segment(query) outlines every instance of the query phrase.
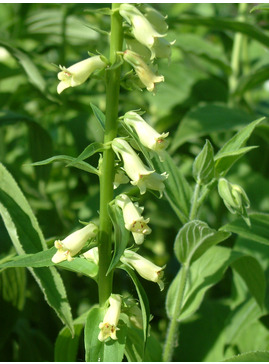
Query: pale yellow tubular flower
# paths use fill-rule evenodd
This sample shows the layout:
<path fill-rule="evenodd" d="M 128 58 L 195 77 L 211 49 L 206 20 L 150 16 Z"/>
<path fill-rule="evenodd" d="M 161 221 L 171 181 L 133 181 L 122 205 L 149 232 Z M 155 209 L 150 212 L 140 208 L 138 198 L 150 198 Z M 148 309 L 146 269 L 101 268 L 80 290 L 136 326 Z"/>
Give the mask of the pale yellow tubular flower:
<path fill-rule="evenodd" d="M 147 224 L 148 224 L 150 220 L 149 218 L 145 219 L 141 214 L 143 212 L 143 208 L 139 207 L 138 204 L 132 202 L 128 196 L 124 194 L 120 194 L 115 200 L 115 202 L 122 210 L 126 229 L 132 232 L 135 242 L 139 245 L 143 243 L 145 235 L 151 234 L 151 230 Z"/>
<path fill-rule="evenodd" d="M 118 155 L 120 154 L 123 160 L 124 166 L 124 170 L 131 180 L 131 183 L 139 188 L 141 194 L 144 194 L 146 192 L 147 188 L 159 191 L 161 197 L 165 186 L 163 182 L 165 180 L 168 178 L 168 174 L 165 172 L 160 175 L 154 171 L 145 166 L 141 160 L 135 152 L 127 142 L 121 138 L 115 138 L 112 143 L 112 147 L 115 153 Z"/>
<path fill-rule="evenodd" d="M 150 50 L 154 43 L 156 37 L 164 37 L 166 34 L 158 32 L 154 26 L 151 23 L 134 5 L 130 4 L 121 4 L 119 10 L 120 14 L 132 27 L 131 31 L 134 37 L 142 44 L 146 46 Z"/>
<path fill-rule="evenodd" d="M 75 87 L 85 82 L 90 76 L 94 71 L 102 69 L 106 67 L 106 63 L 101 59 L 101 56 L 93 56 L 77 63 L 67 68 L 60 66 L 61 72 L 58 73 L 58 78 L 61 82 L 58 85 L 57 89 L 58 95 L 67 88 L 71 87 Z"/>
<path fill-rule="evenodd" d="M 137 75 L 142 83 L 147 89 L 148 91 L 152 92 L 155 88 L 155 84 L 164 81 L 164 76 L 160 75 L 156 75 L 152 70 L 146 63 L 140 55 L 130 50 L 126 50 L 123 55 L 124 60 L 133 66 Z"/>
<path fill-rule="evenodd" d="M 125 114 L 123 118 L 125 123 L 133 127 L 137 134 L 141 143 L 148 148 L 157 152 L 163 151 L 167 147 L 168 143 L 165 139 L 169 134 L 168 132 L 160 134 L 152 127 L 137 113 L 133 111 L 130 111 Z"/>
<path fill-rule="evenodd" d="M 121 306 L 122 300 L 119 294 L 112 294 L 109 299 L 109 303 L 110 305 L 104 317 L 103 321 L 99 325 L 100 332 L 98 336 L 98 340 L 103 342 L 110 338 L 114 340 L 117 340 L 116 331 L 120 329 L 117 327 L 121 311 Z"/>
<path fill-rule="evenodd" d="M 74 232 L 68 236 L 63 240 L 56 240 L 54 244 L 57 249 L 57 251 L 52 258 L 52 262 L 56 264 L 66 260 L 71 261 L 73 256 L 77 254 L 85 245 L 88 240 L 95 237 L 97 235 L 98 229 L 96 225 L 91 223 L 83 228 Z"/>
<path fill-rule="evenodd" d="M 164 286 L 164 284 L 162 280 L 164 275 L 163 269 L 164 271 L 165 266 L 161 267 L 158 266 L 148 260 L 140 255 L 130 250 L 125 250 L 123 255 L 120 259 L 122 263 L 129 265 L 135 269 L 140 276 L 147 280 L 154 282 L 158 284 L 160 288 L 160 290 L 163 290 Z"/>

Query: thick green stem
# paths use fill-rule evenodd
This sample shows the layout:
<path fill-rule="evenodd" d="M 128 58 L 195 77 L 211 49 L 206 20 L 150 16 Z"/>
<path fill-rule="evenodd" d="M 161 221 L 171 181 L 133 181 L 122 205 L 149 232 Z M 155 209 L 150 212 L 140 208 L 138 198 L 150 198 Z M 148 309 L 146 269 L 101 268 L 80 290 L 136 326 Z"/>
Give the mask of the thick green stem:
<path fill-rule="evenodd" d="M 178 318 L 180 314 L 182 306 L 184 294 L 185 286 L 186 284 L 189 267 L 187 266 L 182 266 L 181 271 L 181 278 L 177 293 L 175 299 L 175 310 L 174 310 L 172 319 L 168 328 L 163 354 L 163 362 L 168 362 L 172 360 L 175 344 L 178 332 L 178 327 L 179 325 Z"/>
<path fill-rule="evenodd" d="M 102 307 L 109 297 L 112 291 L 112 282 L 113 274 L 106 275 L 111 259 L 111 246 L 112 224 L 108 212 L 108 204 L 113 198 L 113 185 L 115 169 L 114 164 L 114 153 L 111 148 L 104 151 L 100 177 L 100 222 L 99 245 L 99 278 L 98 282 L 99 296 L 99 303 Z M 111 142 L 117 135 L 118 104 L 120 84 L 120 66 L 108 68 L 106 72 L 106 120 L 104 138 L 104 143 Z M 116 62 L 117 56 L 117 52 L 122 50 L 123 35 L 122 24 L 122 19 L 117 10 L 120 4 L 112 3 L 113 14 L 111 16 L 111 28 L 110 51 L 110 61 L 112 65 Z"/>

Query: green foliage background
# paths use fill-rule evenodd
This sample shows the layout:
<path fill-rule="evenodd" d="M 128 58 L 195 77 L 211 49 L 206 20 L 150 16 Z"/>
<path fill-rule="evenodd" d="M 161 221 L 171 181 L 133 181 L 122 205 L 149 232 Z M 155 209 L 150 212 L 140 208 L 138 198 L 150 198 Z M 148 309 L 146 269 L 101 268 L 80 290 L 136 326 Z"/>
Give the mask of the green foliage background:
<path fill-rule="evenodd" d="M 94 221 L 98 219 L 99 189 L 97 176 L 72 168 L 66 168 L 61 162 L 35 168 L 29 164 L 56 155 L 78 156 L 90 142 L 103 141 L 103 132 L 90 107 L 90 102 L 105 110 L 105 88 L 96 75 L 77 89 L 69 89 L 59 96 L 56 92 L 58 64 L 68 66 L 88 56 L 88 52 L 100 51 L 108 56 L 108 36 L 97 30 L 109 31 L 109 17 L 90 10 L 100 8 L 101 4 L 0 4 L 0 160 L 14 177 L 32 208 L 50 248 L 56 238 L 64 236 L 79 225 L 79 221 Z M 141 108 L 158 131 L 170 131 L 169 150 L 174 161 L 192 187 L 192 162 L 203 147 L 206 139 L 210 140 L 216 153 L 235 132 L 255 119 L 269 114 L 269 63 L 268 59 L 269 35 L 268 10 L 256 10 L 250 13 L 253 5 L 249 4 L 243 24 L 238 22 L 238 4 L 155 4 L 155 8 L 168 15 L 167 22 L 170 28 L 169 41 L 175 40 L 171 62 L 159 61 L 159 74 L 165 75 L 165 83 L 158 85 L 156 95 L 129 90 L 123 79 L 119 114 Z M 219 361 L 244 352 L 269 350 L 269 335 L 268 294 L 265 300 L 265 308 L 261 311 L 235 269 L 228 268 L 217 284 L 207 292 L 205 298 L 197 312 L 182 323 L 179 343 L 174 356 L 175 361 Z M 0 361 L 52 361 L 54 357 L 54 345 L 62 324 L 44 300 L 43 295 L 33 278 L 25 268 L 10 268 L 0 271 L 0 318 L 1 326 Z M 263 213 L 263 230 L 254 229 L 258 238 L 254 237 L 243 228 L 230 228 L 235 234 L 221 245 L 256 257 L 264 271 L 267 282 L 269 278 L 269 199 L 268 195 L 269 127 L 266 121 L 255 129 L 247 144 L 258 146 L 239 160 L 229 172 L 229 180 L 243 186 L 251 202 L 251 212 Z M 165 307 L 165 298 L 167 290 L 179 267 L 173 252 L 174 241 L 181 224 L 166 198 L 159 200 L 149 193 L 140 201 L 151 220 L 152 233 L 143 244 L 143 254 L 160 266 L 167 264 L 165 272 L 166 288 L 162 293 L 150 282 L 142 282 L 148 296 L 152 315 L 151 335 L 160 342 L 164 341 L 168 322 Z M 86 277 L 59 268 L 72 309 L 73 318 L 79 316 L 98 301 L 97 284 Z M 199 217 L 215 229 L 235 221 L 235 216 L 230 214 L 214 189 L 202 209 Z M 231 66 L 231 53 L 236 30 L 243 33 L 244 37 L 235 89 L 229 89 L 229 79 L 233 70 Z M 2 220 L 0 224 L 0 261 L 15 252 Z M 115 273 L 115 291 L 136 293 L 129 278 L 120 270 Z M 77 339 L 78 351 L 77 360 L 84 360 L 83 339 Z M 157 345 L 151 361 L 160 361 L 160 349 Z M 93 165 L 97 166 L 98 154 L 90 158 Z M 77 334 L 82 327 L 80 323 L 76 326 Z"/>

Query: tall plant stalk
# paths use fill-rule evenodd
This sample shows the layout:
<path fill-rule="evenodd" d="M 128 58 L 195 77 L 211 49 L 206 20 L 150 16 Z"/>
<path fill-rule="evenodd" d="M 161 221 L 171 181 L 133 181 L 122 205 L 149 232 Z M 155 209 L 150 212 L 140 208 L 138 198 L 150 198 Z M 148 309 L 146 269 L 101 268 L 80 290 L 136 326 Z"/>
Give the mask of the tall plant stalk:
<path fill-rule="evenodd" d="M 173 316 L 171 320 L 167 331 L 166 340 L 164 347 L 163 356 L 163 362 L 167 362 L 172 360 L 176 339 L 178 335 L 178 331 L 179 325 L 178 318 L 180 314 L 182 306 L 184 293 L 185 288 L 189 269 L 189 267 L 183 265 L 181 268 L 181 278 L 177 293 L 174 299 L 175 299 L 175 303 L 176 309 Z"/>
<path fill-rule="evenodd" d="M 114 153 L 111 148 L 104 151 L 100 177 L 100 222 L 99 245 L 99 280 L 98 284 L 99 290 L 99 303 L 102 307 L 109 297 L 112 291 L 112 283 L 113 273 L 106 275 L 111 259 L 111 242 L 112 224 L 108 212 L 108 204 L 113 198 L 114 164 Z M 120 84 L 120 66 L 106 69 L 106 119 L 104 137 L 104 143 L 111 142 L 117 135 L 118 104 Z M 123 35 L 122 26 L 122 19 L 117 10 L 120 4 L 112 3 L 111 28 L 110 51 L 110 61 L 111 65 L 115 64 L 117 57 L 117 52 L 122 50 Z"/>

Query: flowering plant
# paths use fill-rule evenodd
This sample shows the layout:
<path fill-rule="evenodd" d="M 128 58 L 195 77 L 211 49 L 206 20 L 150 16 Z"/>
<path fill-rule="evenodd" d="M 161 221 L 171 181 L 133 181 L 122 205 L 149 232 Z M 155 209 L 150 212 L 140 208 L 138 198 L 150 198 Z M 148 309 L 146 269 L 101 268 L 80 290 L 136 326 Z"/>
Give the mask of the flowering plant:
<path fill-rule="evenodd" d="M 246 4 L 113 4 L 109 7 L 89 3 L 82 14 L 82 4 L 0 5 L 2 17 L 0 41 L 1 85 L 0 92 L 3 105 L 0 115 L 0 206 L 1 222 L 0 279 L 1 331 L 0 358 L 4 361 L 49 361 L 68 362 L 76 361 L 105 362 L 232 361 L 269 361 L 268 344 L 268 308 L 266 302 L 266 286 L 269 268 L 268 253 L 269 200 L 266 196 L 267 186 L 268 124 L 260 115 L 267 113 L 268 87 L 267 56 L 261 57 L 269 42 L 266 26 L 266 4 L 257 5 L 256 26 Z M 227 14 L 235 15 L 238 8 L 238 19 L 226 18 Z M 42 297 L 57 314 L 51 314 Z M 59 332 L 59 318 L 64 326 Z"/>

